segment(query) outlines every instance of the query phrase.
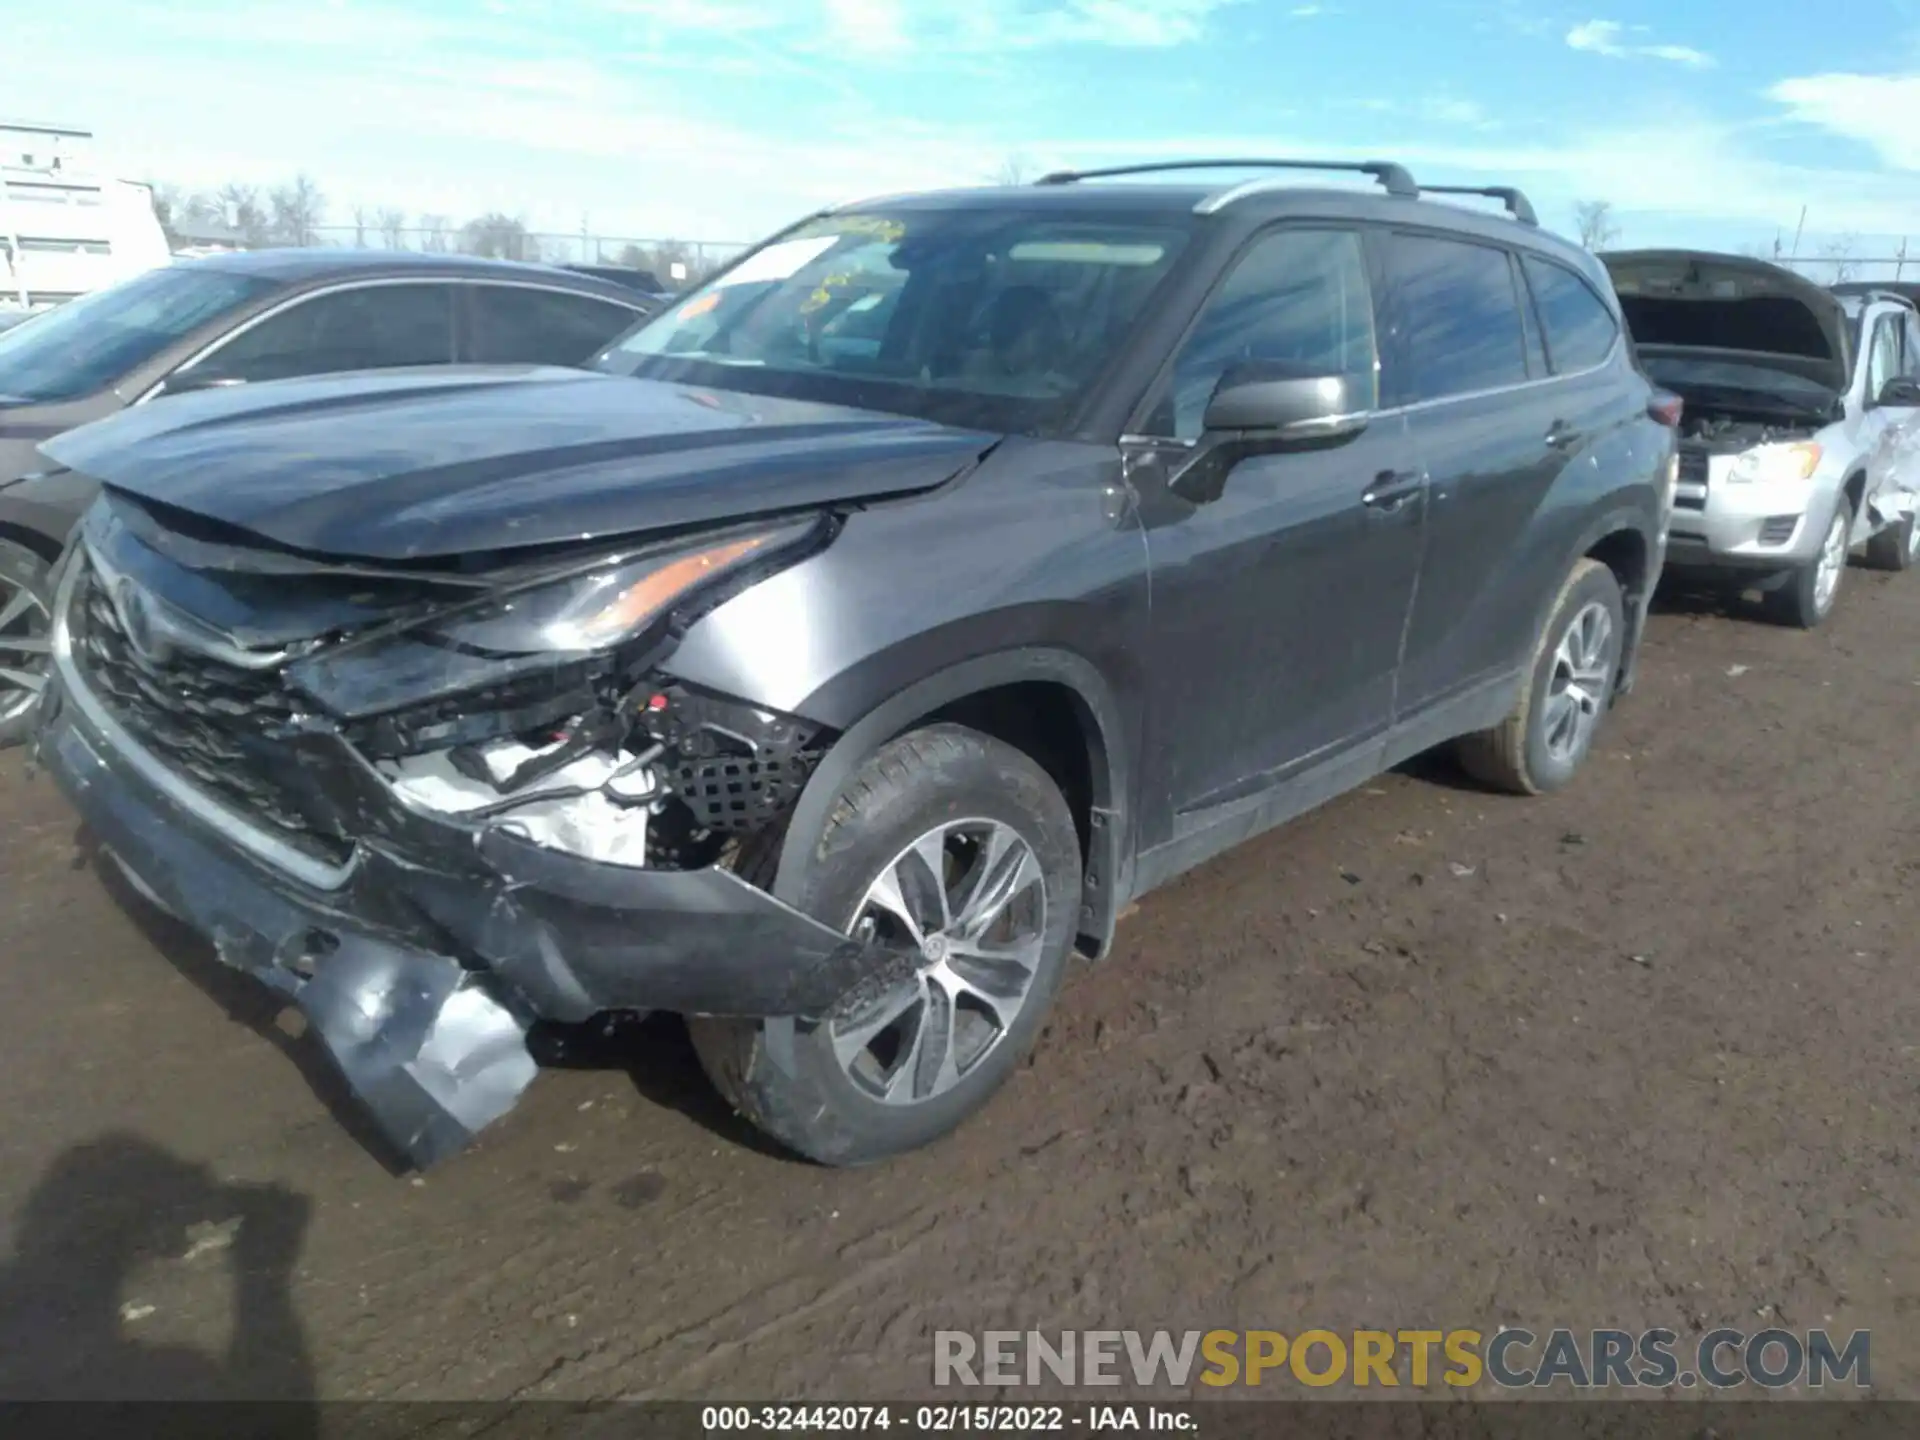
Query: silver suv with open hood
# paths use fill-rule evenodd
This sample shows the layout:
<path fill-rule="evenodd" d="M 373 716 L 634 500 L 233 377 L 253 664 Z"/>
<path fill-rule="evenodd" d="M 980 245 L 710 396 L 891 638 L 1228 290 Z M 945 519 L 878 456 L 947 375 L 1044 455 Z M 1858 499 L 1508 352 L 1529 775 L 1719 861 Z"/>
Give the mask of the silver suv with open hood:
<path fill-rule="evenodd" d="M 1920 560 L 1920 425 L 1920 318 L 1909 301 L 1888 291 L 1841 297 L 1777 265 L 1746 257 L 1685 251 L 1637 251 L 1604 255 L 1645 371 L 1685 401 L 1678 487 L 1667 561 L 1669 572 L 1693 571 L 1761 588 L 1779 619 L 1810 629 L 1831 614 L 1851 551 L 1864 543 L 1871 563 L 1901 570 Z"/>

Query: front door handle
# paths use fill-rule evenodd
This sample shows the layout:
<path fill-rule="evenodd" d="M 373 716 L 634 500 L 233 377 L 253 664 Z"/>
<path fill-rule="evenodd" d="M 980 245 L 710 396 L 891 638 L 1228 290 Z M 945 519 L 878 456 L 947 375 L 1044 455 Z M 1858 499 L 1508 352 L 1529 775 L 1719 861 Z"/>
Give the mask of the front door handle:
<path fill-rule="evenodd" d="M 1578 428 L 1564 421 L 1555 420 L 1545 436 L 1545 443 L 1551 448 L 1564 450 L 1573 447 L 1581 439 L 1581 433 Z"/>
<path fill-rule="evenodd" d="M 1384 513 L 1397 511 L 1420 493 L 1424 482 L 1424 476 L 1418 472 L 1383 471 L 1376 475 L 1372 483 L 1362 496 L 1362 503 L 1369 508 Z"/>

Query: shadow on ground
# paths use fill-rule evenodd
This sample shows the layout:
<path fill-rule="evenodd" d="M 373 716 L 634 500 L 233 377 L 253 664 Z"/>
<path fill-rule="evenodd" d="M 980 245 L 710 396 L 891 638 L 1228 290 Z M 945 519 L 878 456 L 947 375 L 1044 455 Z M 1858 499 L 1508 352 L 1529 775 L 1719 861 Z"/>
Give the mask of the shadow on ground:
<path fill-rule="evenodd" d="M 276 1401 L 274 1434 L 316 1435 L 315 1378 L 290 1287 L 310 1215 L 307 1198 L 278 1186 L 229 1183 L 135 1135 L 113 1134 L 73 1147 L 56 1159 L 29 1194 L 16 1220 L 12 1255 L 0 1271 L 0 1396 L 8 1400 L 169 1401 Z M 154 1264 L 226 1265 L 231 1275 L 234 1308 L 226 1352 L 214 1355 L 186 1345 L 142 1338 L 139 1325 L 150 1316 L 128 1296 L 128 1285 L 137 1269 Z"/>
<path fill-rule="evenodd" d="M 678 1112 L 712 1132 L 725 1143 L 798 1164 L 807 1162 L 781 1147 L 733 1111 L 705 1075 L 683 1020 L 678 1016 L 660 1013 L 641 1016 L 612 1015 L 583 1026 L 536 1025 L 528 1041 L 537 1062 L 544 1068 L 626 1072 L 638 1093 L 650 1103 Z"/>

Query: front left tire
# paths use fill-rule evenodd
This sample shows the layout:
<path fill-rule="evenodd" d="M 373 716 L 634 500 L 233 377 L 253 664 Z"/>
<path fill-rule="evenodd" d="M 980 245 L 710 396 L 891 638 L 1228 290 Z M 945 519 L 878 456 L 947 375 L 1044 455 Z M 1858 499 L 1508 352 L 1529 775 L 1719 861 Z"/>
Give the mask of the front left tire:
<path fill-rule="evenodd" d="M 1823 624 L 1833 612 L 1847 570 L 1854 513 L 1847 495 L 1838 498 L 1824 529 L 1821 548 L 1812 559 L 1788 575 L 1778 588 L 1768 592 L 1765 598 L 1770 614 L 1780 624 L 1809 631 Z"/>
<path fill-rule="evenodd" d="M 882 746 L 846 784 L 820 834 L 809 838 L 799 879 L 782 899 L 834 928 L 916 951 L 913 974 L 845 1013 L 820 1022 L 689 1018 L 692 1041 L 710 1078 L 737 1112 L 785 1146 L 817 1162 L 841 1166 L 872 1163 L 925 1145 L 949 1133 L 984 1106 L 1032 1047 L 1058 988 L 1076 935 L 1081 893 L 1081 851 L 1072 813 L 1047 772 L 1021 751 L 970 728 L 943 724 L 919 729 Z M 767 885 L 770 855 L 742 868 L 743 877 Z"/>

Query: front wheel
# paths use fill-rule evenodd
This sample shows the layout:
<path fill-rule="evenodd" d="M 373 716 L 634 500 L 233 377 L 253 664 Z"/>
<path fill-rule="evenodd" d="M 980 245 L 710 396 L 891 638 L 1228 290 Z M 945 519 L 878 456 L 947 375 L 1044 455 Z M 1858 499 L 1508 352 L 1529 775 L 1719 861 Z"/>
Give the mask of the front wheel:
<path fill-rule="evenodd" d="M 1078 925 L 1081 855 L 1072 814 L 1047 772 L 1022 752 L 969 728 L 937 724 L 882 746 L 850 781 L 811 845 L 790 904 L 839 929 L 917 951 L 916 973 L 848 1013 L 823 1021 L 690 1019 L 690 1033 L 705 1070 L 736 1111 L 789 1148 L 824 1164 L 851 1165 L 876 1161 L 929 1143 L 952 1130 L 985 1104 L 1031 1047 L 1059 985 Z"/>
<path fill-rule="evenodd" d="M 1812 560 L 1791 573 L 1777 589 L 1767 592 L 1766 605 L 1776 622 L 1806 631 L 1819 627 L 1832 613 L 1848 564 L 1854 511 L 1845 495 L 1840 496 L 1825 529 L 1821 548 Z"/>
<path fill-rule="evenodd" d="M 1461 739 L 1456 754 L 1463 769 L 1484 783 L 1513 793 L 1539 794 L 1557 790 L 1569 782 L 1589 754 L 1612 697 L 1622 660 L 1626 630 L 1622 593 L 1615 575 L 1600 562 L 1585 558 L 1572 569 L 1538 643 L 1526 686 L 1513 712 L 1497 727 Z"/>

